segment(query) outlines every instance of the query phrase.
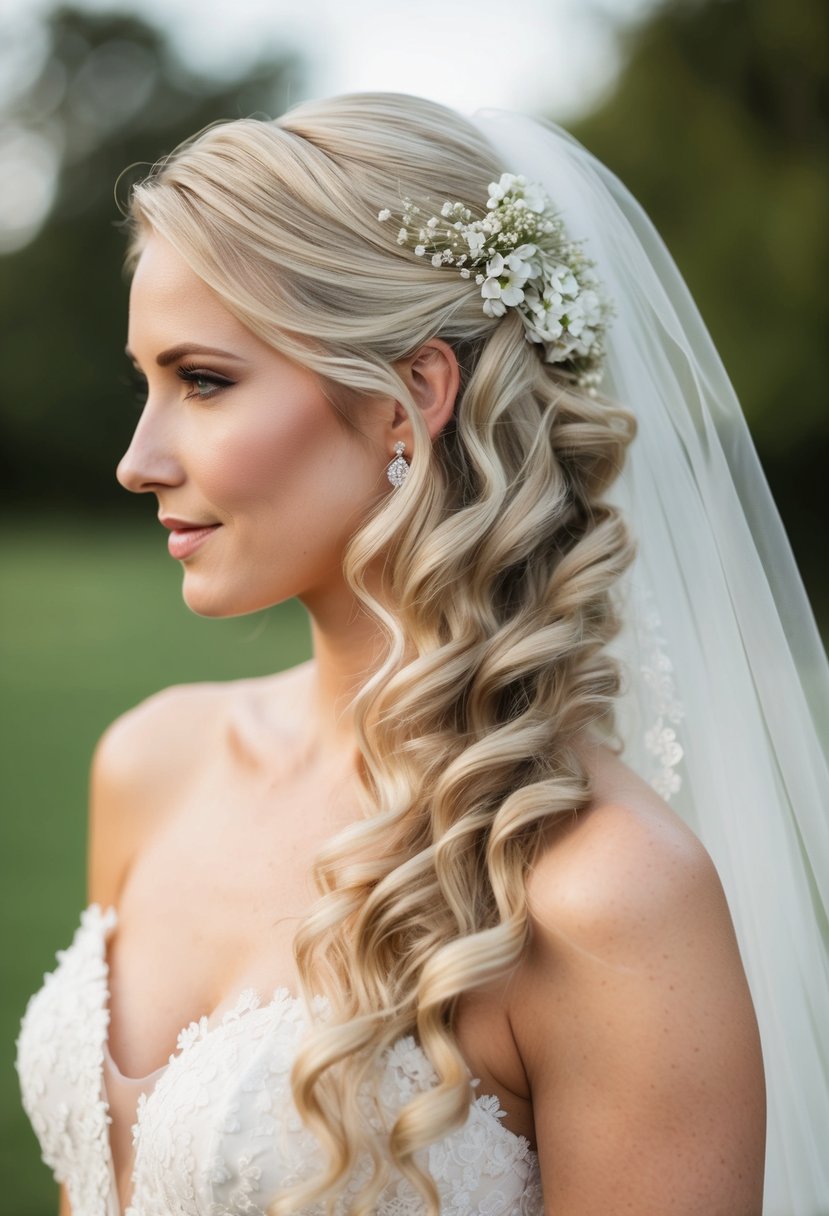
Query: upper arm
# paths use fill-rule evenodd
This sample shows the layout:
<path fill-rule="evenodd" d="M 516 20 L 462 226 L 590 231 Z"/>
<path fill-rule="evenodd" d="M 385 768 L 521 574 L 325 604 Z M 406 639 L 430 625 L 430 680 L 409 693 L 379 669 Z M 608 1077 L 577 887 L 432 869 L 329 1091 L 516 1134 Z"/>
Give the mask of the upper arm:
<path fill-rule="evenodd" d="M 564 859 L 552 851 L 530 880 L 531 945 L 515 989 L 514 1031 L 529 1077 L 546 1209 L 553 1216 L 607 1216 L 608 1211 L 679 1216 L 757 1216 L 761 1210 L 765 1129 L 765 1095 L 758 1029 L 724 894 L 710 857 L 688 830 L 624 807 L 602 807 L 589 830 Z"/>
<path fill-rule="evenodd" d="M 105 906 L 115 904 L 131 864 L 144 840 L 189 776 L 196 747 L 204 742 L 204 727 L 215 706 L 220 685 L 185 685 L 171 687 L 150 697 L 115 720 L 101 735 L 93 755 L 89 781 L 88 900 Z"/>
<path fill-rule="evenodd" d="M 65 1184 L 61 1184 L 59 1188 L 59 1207 L 58 1216 L 72 1216 L 67 1190 Z"/>

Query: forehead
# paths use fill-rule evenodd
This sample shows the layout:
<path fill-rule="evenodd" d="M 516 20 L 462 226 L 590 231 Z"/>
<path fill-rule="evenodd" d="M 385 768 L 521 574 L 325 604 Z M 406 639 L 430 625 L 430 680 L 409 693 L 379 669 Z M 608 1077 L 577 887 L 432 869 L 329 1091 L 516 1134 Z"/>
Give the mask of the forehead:
<path fill-rule="evenodd" d="M 192 328 L 197 325 L 199 340 L 204 340 L 204 330 L 219 330 L 225 336 L 251 339 L 252 335 L 226 307 L 218 296 L 192 269 L 186 261 L 166 239 L 152 232 L 143 247 L 132 278 L 129 309 L 129 346 L 134 352 L 140 345 L 161 339 L 166 343 L 197 338 Z"/>
<path fill-rule="evenodd" d="M 151 293 L 161 296 L 184 292 L 210 291 L 206 285 L 195 273 L 170 242 L 157 233 L 151 233 L 144 243 L 132 278 L 131 295 Z"/>

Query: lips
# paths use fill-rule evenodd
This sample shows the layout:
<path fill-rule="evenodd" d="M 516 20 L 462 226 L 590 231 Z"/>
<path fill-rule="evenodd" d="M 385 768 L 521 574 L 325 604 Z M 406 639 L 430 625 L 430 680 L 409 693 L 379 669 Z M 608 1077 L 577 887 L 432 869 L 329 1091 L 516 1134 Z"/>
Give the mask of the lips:
<path fill-rule="evenodd" d="M 171 527 L 171 521 L 167 520 L 164 525 L 172 528 L 168 540 L 168 550 L 171 556 L 177 559 L 182 559 L 190 556 L 215 532 L 220 528 L 220 524 L 200 526 L 190 524 L 182 527 Z"/>
<path fill-rule="evenodd" d="M 159 519 L 163 526 L 171 530 L 180 531 L 184 531 L 200 529 L 217 526 L 214 521 L 201 522 L 195 521 L 191 521 L 169 516 L 160 516 Z"/>

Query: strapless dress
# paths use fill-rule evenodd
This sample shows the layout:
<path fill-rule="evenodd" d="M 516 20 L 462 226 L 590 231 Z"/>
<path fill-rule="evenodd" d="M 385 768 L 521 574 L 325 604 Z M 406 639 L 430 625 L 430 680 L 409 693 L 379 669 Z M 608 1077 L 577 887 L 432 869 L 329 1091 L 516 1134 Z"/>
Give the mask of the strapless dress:
<path fill-rule="evenodd" d="M 84 910 L 70 947 L 57 952 L 58 965 L 27 1004 L 17 1042 L 16 1064 L 24 1106 L 40 1144 L 43 1160 L 66 1186 L 73 1216 L 121 1216 L 115 1161 L 127 1162 L 132 1192 L 122 1216 L 266 1216 L 267 1207 L 284 1186 L 312 1177 L 322 1162 L 320 1144 L 300 1120 L 292 1099 L 289 1077 L 294 1055 L 313 1014 L 324 1013 L 324 1002 L 310 1010 L 282 986 L 264 1003 L 254 988 L 244 989 L 233 1006 L 211 1027 L 205 1015 L 182 1030 L 168 1063 L 145 1078 L 123 1077 L 108 1052 L 109 996 L 106 942 L 117 922 L 117 910 L 92 904 Z M 496 1097 L 478 1096 L 462 1126 L 424 1151 L 420 1162 L 432 1173 L 446 1216 L 543 1216 L 538 1159 L 525 1138 L 506 1130 Z M 390 1119 L 411 1097 L 436 1083 L 438 1077 L 416 1039 L 405 1035 L 384 1053 L 379 1089 L 381 1104 Z M 375 1206 L 381 1216 L 421 1216 L 426 1206 L 411 1184 L 395 1171 Z M 337 1203 L 343 1214 L 365 1178 L 365 1163 L 357 1167 Z M 323 1216 L 323 1203 L 304 1209 L 302 1216 Z"/>

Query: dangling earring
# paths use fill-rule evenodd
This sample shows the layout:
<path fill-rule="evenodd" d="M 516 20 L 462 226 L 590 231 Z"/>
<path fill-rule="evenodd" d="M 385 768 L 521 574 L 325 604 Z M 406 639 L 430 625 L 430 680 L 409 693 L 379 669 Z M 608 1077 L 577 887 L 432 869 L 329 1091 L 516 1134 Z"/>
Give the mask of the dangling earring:
<path fill-rule="evenodd" d="M 409 471 L 410 466 L 403 456 L 405 445 L 402 441 L 398 441 L 395 445 L 395 457 L 389 464 L 386 471 L 388 479 L 395 488 L 399 488 L 403 483 Z"/>

